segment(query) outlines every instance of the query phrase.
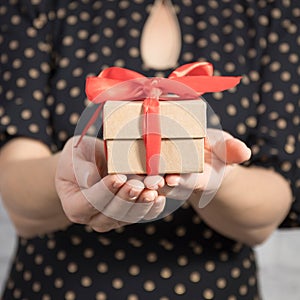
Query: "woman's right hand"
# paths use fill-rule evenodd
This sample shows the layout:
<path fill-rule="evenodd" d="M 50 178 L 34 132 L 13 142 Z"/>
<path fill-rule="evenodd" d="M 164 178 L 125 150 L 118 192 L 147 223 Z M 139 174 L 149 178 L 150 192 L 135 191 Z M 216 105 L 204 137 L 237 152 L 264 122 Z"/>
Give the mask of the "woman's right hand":
<path fill-rule="evenodd" d="M 105 232 L 128 224 L 135 223 L 143 219 L 155 219 L 163 209 L 165 205 L 165 196 L 159 196 L 157 190 L 144 188 L 143 179 L 138 178 L 128 179 L 125 175 L 119 174 L 111 175 L 107 175 L 106 168 L 106 161 L 104 153 L 104 145 L 102 140 L 86 136 L 82 140 L 80 144 L 75 147 L 79 137 L 74 137 L 69 140 L 62 151 L 57 167 L 55 181 L 57 192 L 61 200 L 62 206 L 66 215 L 71 222 L 89 225 L 96 231 L 101 232 Z M 163 184 L 162 179 L 156 188 L 161 188 Z"/>

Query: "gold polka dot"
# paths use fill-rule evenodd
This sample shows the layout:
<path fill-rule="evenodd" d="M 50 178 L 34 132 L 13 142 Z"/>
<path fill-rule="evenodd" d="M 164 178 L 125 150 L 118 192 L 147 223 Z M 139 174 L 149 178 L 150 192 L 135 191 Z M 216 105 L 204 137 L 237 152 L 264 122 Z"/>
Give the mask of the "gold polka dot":
<path fill-rule="evenodd" d="M 128 271 L 130 275 L 134 276 L 138 276 L 136 275 L 140 274 L 140 267 L 137 265 L 133 265 L 129 267 L 129 271 Z"/>
<path fill-rule="evenodd" d="M 65 294 L 65 300 L 75 300 L 76 299 L 76 295 L 75 292 L 71 291 L 67 291 Z"/>
<path fill-rule="evenodd" d="M 224 262 L 228 261 L 228 259 L 229 257 L 227 252 L 223 251 L 222 251 L 219 256 L 219 259 Z"/>
<path fill-rule="evenodd" d="M 115 45 L 117 48 L 121 48 L 124 47 L 125 43 L 126 45 L 126 40 L 123 38 L 119 38 L 115 41 Z"/>
<path fill-rule="evenodd" d="M 173 245 L 172 243 L 165 239 L 163 239 L 160 241 L 160 245 L 165 249 L 168 250 L 172 250 L 174 246 Z"/>
<path fill-rule="evenodd" d="M 53 240 L 48 240 L 47 243 L 47 248 L 50 249 L 54 249 L 56 245 L 56 242 Z"/>
<path fill-rule="evenodd" d="M 249 276 L 248 282 L 249 286 L 255 286 L 256 282 L 256 280 L 255 276 L 251 276 L 250 278 Z"/>
<path fill-rule="evenodd" d="M 97 61 L 99 56 L 98 57 L 98 53 L 97 53 L 93 52 L 95 53 L 90 53 L 87 58 L 88 62 L 92 63 Z"/>
<path fill-rule="evenodd" d="M 147 254 L 146 258 L 148 262 L 152 263 L 157 261 L 157 254 L 155 252 L 151 252 Z"/>
<path fill-rule="evenodd" d="M 59 66 L 62 68 L 65 68 L 69 66 L 70 64 L 70 59 L 66 57 L 62 58 L 61 58 L 59 62 Z M 57 87 L 59 87 L 61 89 L 65 88 L 66 84 L 64 80 L 59 80 L 59 84 L 58 82 Z"/>
<path fill-rule="evenodd" d="M 160 275 L 161 277 L 165 279 L 167 279 L 171 277 L 172 275 L 172 270 L 170 268 L 166 267 L 165 266 L 162 270 L 161 268 Z"/>
<path fill-rule="evenodd" d="M 25 87 L 27 82 L 25 78 L 18 78 L 16 81 L 17 88 L 18 87 Z"/>
<path fill-rule="evenodd" d="M 98 292 L 96 295 L 96 300 L 107 300 L 108 299 L 106 294 L 103 292 Z"/>
<path fill-rule="evenodd" d="M 41 289 L 41 284 L 38 282 L 34 282 L 32 285 L 32 290 L 35 292 L 39 292 Z"/>
<path fill-rule="evenodd" d="M 286 161 L 281 164 L 281 169 L 286 172 L 288 172 L 292 167 L 292 166 L 291 162 Z"/>
<path fill-rule="evenodd" d="M 102 236 L 98 238 L 99 241 L 102 245 L 107 246 L 111 244 L 111 243 L 110 239 L 109 239 L 105 237 L 102 237 Z"/>
<path fill-rule="evenodd" d="M 216 283 L 216 286 L 220 289 L 224 289 L 227 285 L 226 279 L 224 278 L 219 278 Z"/>
<path fill-rule="evenodd" d="M 34 259 L 35 264 L 40 265 L 43 263 L 44 259 L 42 255 L 38 254 L 37 254 Z"/>
<path fill-rule="evenodd" d="M 20 68 L 21 67 L 23 63 L 22 60 L 19 59 L 15 59 L 12 63 L 13 68 L 16 69 Z"/>
<path fill-rule="evenodd" d="M 62 44 L 65 46 L 71 46 L 74 42 L 74 38 L 71 36 L 65 36 L 62 41 Z"/>
<path fill-rule="evenodd" d="M 145 290 L 149 292 L 154 290 L 156 287 L 155 288 L 155 283 L 153 281 L 149 280 L 147 280 L 144 284 L 144 286 L 143 284 Z"/>
<path fill-rule="evenodd" d="M 283 119 L 278 119 L 280 120 L 277 120 L 276 124 L 279 129 L 285 129 L 287 125 L 287 121 Z"/>
<path fill-rule="evenodd" d="M 83 69 L 81 68 L 75 68 L 74 70 L 73 68 L 72 75 L 75 77 L 80 77 L 83 73 Z"/>
<path fill-rule="evenodd" d="M 152 225 L 147 225 L 145 229 L 145 232 L 149 235 L 153 235 L 156 231 L 156 227 L 155 226 L 151 224 Z"/>
<path fill-rule="evenodd" d="M 17 289 L 14 289 L 13 293 L 14 299 L 19 299 L 20 298 L 22 293 L 21 290 Z"/>
<path fill-rule="evenodd" d="M 242 263 L 244 268 L 249 269 L 251 266 L 251 261 L 248 259 L 244 259 Z"/>
<path fill-rule="evenodd" d="M 194 224 L 200 224 L 201 222 L 201 218 L 197 215 L 198 216 L 194 215 L 192 218 L 193 225 Z"/>
<path fill-rule="evenodd" d="M 237 300 L 237 297 L 233 295 L 230 295 L 228 298 L 228 300 Z"/>
<path fill-rule="evenodd" d="M 48 294 L 43 294 L 41 300 L 52 300 L 51 296 Z"/>
<path fill-rule="evenodd" d="M 25 120 L 27 120 L 31 118 L 32 114 L 32 112 L 28 109 L 24 110 L 21 112 L 21 117 Z"/>
<path fill-rule="evenodd" d="M 89 248 L 85 249 L 83 254 L 85 258 L 92 258 L 94 255 L 94 250 L 92 248 Z"/>
<path fill-rule="evenodd" d="M 186 290 L 186 287 L 182 284 L 176 284 L 174 288 L 174 292 L 178 295 L 182 295 L 185 294 Z"/>
<path fill-rule="evenodd" d="M 14 40 L 10 41 L 8 46 L 10 50 L 17 50 L 19 46 L 19 42 L 17 40 Z"/>
<path fill-rule="evenodd" d="M 72 245 L 76 245 L 74 246 L 80 245 L 82 241 L 81 237 L 77 236 L 73 236 L 75 235 L 71 236 L 71 241 Z"/>
<path fill-rule="evenodd" d="M 194 271 L 190 274 L 189 278 L 191 282 L 196 283 L 200 281 L 201 280 L 201 276 L 199 272 L 198 271 Z"/>
<path fill-rule="evenodd" d="M 23 271 L 24 265 L 22 262 L 17 262 L 16 265 L 16 270 L 19 272 Z"/>
<path fill-rule="evenodd" d="M 56 278 L 54 281 L 54 286 L 57 288 L 62 288 L 64 284 L 64 282 L 62 278 Z"/>
<path fill-rule="evenodd" d="M 8 134 L 13 135 L 15 135 L 16 134 L 18 130 L 16 126 L 12 125 L 9 125 L 7 128 L 7 130 Z"/>
<path fill-rule="evenodd" d="M 112 284 L 113 288 L 117 289 L 121 289 L 122 288 L 124 284 L 122 279 L 118 278 L 116 278 L 112 280 Z"/>
<path fill-rule="evenodd" d="M 85 276 L 81 278 L 81 285 L 84 287 L 88 287 L 92 285 L 92 280 L 89 276 Z"/>
<path fill-rule="evenodd" d="M 103 263 L 99 263 L 97 266 L 97 271 L 100 273 L 106 273 L 108 270 L 108 266 L 107 264 L 102 262 Z"/>
<path fill-rule="evenodd" d="M 115 253 L 115 258 L 118 260 L 124 260 L 126 256 L 125 251 L 123 250 L 117 250 Z"/>
<path fill-rule="evenodd" d="M 248 127 L 255 128 L 257 124 L 257 121 L 255 117 L 253 116 L 251 116 L 247 118 L 246 121 L 245 121 Z"/>
<path fill-rule="evenodd" d="M 208 261 L 207 263 L 206 261 L 205 268 L 208 272 L 211 272 L 215 270 L 215 266 L 216 267 L 214 262 L 212 261 Z"/>
<path fill-rule="evenodd" d="M 35 51 L 31 48 L 26 48 L 24 51 L 24 56 L 27 58 L 33 58 L 35 54 Z"/>
<path fill-rule="evenodd" d="M 127 298 L 125 299 L 128 300 L 139 300 L 139 299 L 138 295 L 134 294 L 129 294 Z"/>
<path fill-rule="evenodd" d="M 139 56 L 139 52 L 138 48 L 134 47 L 131 47 L 129 50 L 129 55 L 132 57 L 138 57 Z"/>
<path fill-rule="evenodd" d="M 31 244 L 29 244 L 26 248 L 26 253 L 29 255 L 33 254 L 35 249 L 35 247 Z"/>
<path fill-rule="evenodd" d="M 64 114 L 64 113 L 66 109 L 65 104 L 61 103 L 57 104 L 57 105 L 55 110 L 56 114 L 60 115 Z"/>
<path fill-rule="evenodd" d="M 203 292 L 203 295 L 204 299 L 212 299 L 214 298 L 214 294 L 213 290 L 209 289 L 205 289 Z"/>
<path fill-rule="evenodd" d="M 240 275 L 240 269 L 236 267 L 232 269 L 231 272 L 231 277 L 234 278 L 238 278 Z"/>
<path fill-rule="evenodd" d="M 205 229 L 203 233 L 204 238 L 209 239 L 211 239 L 213 235 L 213 234 L 212 230 L 208 229 Z"/>
<path fill-rule="evenodd" d="M 76 263 L 72 262 L 68 264 L 67 268 L 68 272 L 73 273 L 75 273 L 78 269 L 78 265 Z"/>
<path fill-rule="evenodd" d="M 66 252 L 62 250 L 58 252 L 57 255 L 57 259 L 62 261 L 63 260 L 66 258 Z"/>
<path fill-rule="evenodd" d="M 105 46 L 103 47 L 102 47 L 101 51 L 104 56 L 110 56 L 112 53 L 112 51 L 110 47 L 106 46 Z"/>
<path fill-rule="evenodd" d="M 39 76 L 39 71 L 37 69 L 31 68 L 28 72 L 29 76 L 34 79 L 37 79 Z"/>
<path fill-rule="evenodd" d="M 203 251 L 203 247 L 200 245 L 197 245 L 193 246 L 193 252 L 198 255 L 200 255 Z"/>
<path fill-rule="evenodd" d="M 243 286 L 240 286 L 239 290 L 239 294 L 243 296 L 247 294 L 248 290 L 247 286 L 245 285 L 241 285 Z"/>
<path fill-rule="evenodd" d="M 228 114 L 228 115 L 233 116 L 235 116 L 237 112 L 237 111 L 236 107 L 232 104 L 229 104 L 226 109 Z"/>
<path fill-rule="evenodd" d="M 178 257 L 177 262 L 179 266 L 186 266 L 188 263 L 188 259 L 187 257 L 182 255 L 183 256 Z"/>
<path fill-rule="evenodd" d="M 278 91 L 273 94 L 274 100 L 278 101 L 282 101 L 284 99 L 284 95 L 282 91 Z"/>
<path fill-rule="evenodd" d="M 78 87 L 74 87 L 70 89 L 70 96 L 74 98 L 79 96 L 81 91 L 80 92 L 80 88 Z"/>
<path fill-rule="evenodd" d="M 51 276 L 53 274 L 53 270 L 51 266 L 46 266 L 44 270 L 44 274 L 47 276 Z"/>
<path fill-rule="evenodd" d="M 164 222 L 169 222 L 173 221 L 174 217 L 173 215 L 166 215 L 168 216 L 164 217 L 163 221 L 164 219 Z"/>
<path fill-rule="evenodd" d="M 32 273 L 29 271 L 25 271 L 23 274 L 23 279 L 26 281 L 30 281 L 32 277 Z"/>

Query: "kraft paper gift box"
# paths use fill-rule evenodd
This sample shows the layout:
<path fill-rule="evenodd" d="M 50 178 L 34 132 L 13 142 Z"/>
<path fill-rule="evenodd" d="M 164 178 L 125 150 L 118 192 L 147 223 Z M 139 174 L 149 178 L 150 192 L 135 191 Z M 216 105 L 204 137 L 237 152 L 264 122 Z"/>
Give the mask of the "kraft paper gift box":
<path fill-rule="evenodd" d="M 159 174 L 176 173 L 186 173 L 203 172 L 204 158 L 204 140 L 206 133 L 206 103 L 200 98 L 195 100 L 163 101 L 159 101 L 159 112 L 158 116 L 160 125 L 161 147 L 159 158 Z M 103 131 L 106 148 L 108 173 L 137 174 L 146 174 L 146 147 L 143 138 L 143 101 L 108 101 L 104 104 L 103 111 Z"/>
<path fill-rule="evenodd" d="M 220 92 L 236 86 L 241 80 L 242 76 L 214 76 L 212 63 L 206 62 L 193 62 L 178 67 L 166 78 L 148 78 L 137 72 L 124 68 L 112 67 L 102 70 L 98 76 L 89 76 L 86 80 L 86 94 L 89 100 L 99 106 L 85 126 L 76 145 L 77 147 L 90 127 L 98 117 L 103 108 L 103 127 L 107 159 L 108 173 L 143 174 L 154 174 L 202 172 L 204 163 L 204 143 L 206 123 L 206 103 L 199 97 L 205 93 Z M 144 104 L 154 97 L 159 103 L 159 110 L 155 110 Z M 160 129 L 153 132 L 149 131 L 149 123 Z M 151 114 L 146 110 L 146 131 L 145 127 L 145 107 L 150 108 Z M 154 122 L 147 122 L 151 120 L 157 120 Z M 150 117 L 154 113 L 155 117 Z"/>

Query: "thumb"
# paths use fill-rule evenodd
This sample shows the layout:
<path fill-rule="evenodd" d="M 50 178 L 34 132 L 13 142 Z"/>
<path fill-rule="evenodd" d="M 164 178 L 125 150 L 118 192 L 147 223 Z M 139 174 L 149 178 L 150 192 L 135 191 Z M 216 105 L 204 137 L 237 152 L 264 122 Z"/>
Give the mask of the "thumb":
<path fill-rule="evenodd" d="M 213 150 L 216 156 L 227 164 L 235 164 L 235 163 L 239 164 L 244 162 L 250 159 L 251 155 L 251 150 L 247 147 L 245 143 L 238 139 L 231 137 L 222 142 L 218 142 L 214 145 Z"/>

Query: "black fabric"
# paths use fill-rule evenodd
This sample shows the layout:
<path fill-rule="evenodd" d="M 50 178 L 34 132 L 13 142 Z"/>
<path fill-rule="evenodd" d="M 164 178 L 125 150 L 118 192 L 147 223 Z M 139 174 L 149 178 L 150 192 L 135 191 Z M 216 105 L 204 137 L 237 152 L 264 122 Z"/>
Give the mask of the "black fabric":
<path fill-rule="evenodd" d="M 165 219 L 151 223 L 131 225 L 120 230 L 102 234 L 91 232 L 82 225 L 73 225 L 67 230 L 29 240 L 20 239 L 3 299 L 11 299 L 162 299 L 258 299 L 255 260 L 251 249 L 219 235 L 200 221 L 192 209 L 183 207 Z M 160 72 L 144 68 L 139 53 L 140 34 L 148 14 L 148 1 L 27 1 L 12 1 L 1 5 L 1 23 L 0 46 L 1 59 L 0 94 L 0 139 L 2 145 L 18 135 L 40 140 L 49 146 L 53 152 L 62 149 L 67 139 L 73 135 L 79 118 L 87 104 L 84 88 L 86 76 L 98 74 L 104 68 L 115 65 L 130 68 L 149 76 L 167 76 L 171 70 Z M 174 0 L 182 31 L 183 45 L 178 65 L 198 60 L 213 62 L 216 75 L 243 75 L 243 80 L 237 88 L 221 93 L 207 94 L 203 96 L 220 119 L 223 129 L 245 141 L 253 150 L 252 164 L 272 167 L 290 181 L 295 199 L 294 206 L 282 226 L 298 226 L 300 218 L 299 197 L 299 55 L 299 4 L 295 1 L 211 1 L 203 2 Z M 214 125 L 215 118 L 210 118 L 208 123 Z"/>

